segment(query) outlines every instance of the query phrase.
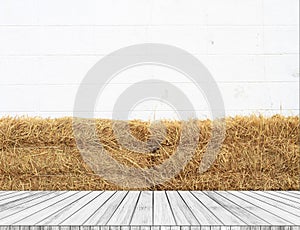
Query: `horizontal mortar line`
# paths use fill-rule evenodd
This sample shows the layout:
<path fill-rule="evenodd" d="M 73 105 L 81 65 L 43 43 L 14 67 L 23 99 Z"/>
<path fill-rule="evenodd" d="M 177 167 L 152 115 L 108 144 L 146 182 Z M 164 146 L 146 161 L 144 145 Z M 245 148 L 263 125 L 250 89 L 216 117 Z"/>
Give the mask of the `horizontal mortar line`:
<path fill-rule="evenodd" d="M 145 109 L 143 110 L 104 110 L 86 111 L 87 110 L 77 111 L 80 112 L 84 112 L 88 113 L 92 112 L 96 113 L 107 112 L 115 112 L 113 111 L 120 112 L 130 112 L 157 111 L 173 111 L 175 110 L 167 109 Z M 299 108 L 291 108 L 279 109 L 281 108 L 276 109 L 270 108 L 271 109 L 266 108 L 262 109 L 253 108 L 247 109 L 226 109 L 225 107 L 225 112 L 244 111 L 258 111 L 256 112 L 263 111 L 282 111 L 299 110 Z M 184 110 L 186 109 L 176 109 L 176 111 L 180 111 L 185 112 L 183 111 L 190 112 L 194 111 L 199 112 L 204 112 L 211 111 L 210 109 Z M 41 110 L 36 112 L 74 112 L 73 110 L 71 111 L 45 111 Z M 214 110 L 213 111 L 218 111 L 222 110 L 221 107 L 220 109 Z"/>
<path fill-rule="evenodd" d="M 65 113 L 64 117 L 73 117 L 73 115 L 72 111 L 68 112 L 56 111 L 58 112 L 39 112 L 42 114 L 37 114 L 37 112 L 33 115 L 34 112 L 25 112 L 23 113 L 19 112 L 10 112 L 13 113 L 17 113 L 14 115 L 21 116 L 25 116 L 28 115 L 24 113 L 28 113 L 29 113 L 29 117 L 35 116 L 36 117 L 49 114 L 49 116 L 53 115 L 54 114 Z M 255 115 L 265 112 L 274 112 L 279 115 L 285 112 L 294 112 L 295 114 L 294 115 L 299 115 L 299 109 L 293 109 L 281 110 L 277 109 L 279 110 L 248 110 L 244 112 L 252 113 Z M 191 110 L 189 111 L 185 110 L 179 111 L 181 110 L 177 110 L 175 111 L 182 112 L 188 112 L 205 113 L 212 112 L 209 110 Z M 233 115 L 227 115 L 233 112 L 241 112 L 245 110 L 232 110 L 230 111 L 225 111 L 225 117 L 229 117 Z M 106 111 L 102 112 L 97 112 L 94 114 L 95 116 L 94 118 L 102 118 L 97 116 L 101 116 L 101 113 L 107 113 L 112 114 L 113 111 Z M 139 113 L 146 112 L 154 112 L 154 110 L 137 110 L 139 111 L 134 111 Z M 174 110 L 155 110 L 155 112 L 174 112 Z M 81 115 L 89 115 L 90 113 L 86 111 L 80 111 Z M 131 111 L 115 111 L 120 113 L 133 112 Z M 10 114 L 2 114 L 1 117 L 10 116 Z M 298 111 L 298 113 L 296 114 L 295 112 Z M 0 113 L 1 115 L 1 110 Z M 207 114 L 202 114 L 205 115 Z"/>
<path fill-rule="evenodd" d="M 72 53 L 68 54 L 64 53 L 60 53 L 32 54 L 21 54 L 23 53 L 15 54 L 0 54 L 0 58 L 5 57 L 85 57 L 85 56 L 89 57 L 93 56 L 94 57 L 104 57 L 111 53 L 112 51 L 117 50 L 121 48 L 123 48 L 123 46 L 121 47 L 117 47 L 112 49 L 111 52 L 103 53 Z M 191 54 L 197 57 L 198 56 L 273 56 L 294 55 L 299 55 L 299 53 L 297 52 L 286 52 L 266 53 L 261 53 L 263 52 L 255 53 L 228 53 L 224 52 L 216 53 L 207 53 L 205 52 L 201 53 L 197 53 L 189 52 L 189 54 Z"/>
<path fill-rule="evenodd" d="M 197 57 L 207 57 L 205 56 L 212 57 L 217 57 L 238 56 L 245 56 L 254 57 L 259 56 L 276 57 L 280 57 L 284 55 L 291 56 L 296 56 L 296 54 L 298 58 L 299 53 L 291 52 L 280 52 L 276 53 L 189 53 L 196 56 Z M 18 57 L 19 58 L 33 58 L 54 57 L 101 57 L 101 58 L 109 54 L 110 52 L 104 54 L 102 53 L 97 54 L 99 53 L 92 54 L 94 53 L 76 54 L 66 54 L 62 53 L 58 54 L 10 54 L 0 54 L 0 58 Z"/>
<path fill-rule="evenodd" d="M 22 109 L 24 110 L 9 110 L 11 111 L 4 110 L 6 111 L 0 110 L 0 114 L 4 115 L 4 113 L 36 113 L 41 111 L 33 110 L 26 110 Z M 64 111 L 67 112 L 69 111 Z"/>
<path fill-rule="evenodd" d="M 26 116 L 26 115 L 30 116 L 34 116 L 47 115 L 47 114 L 52 115 L 54 115 L 50 113 L 66 113 L 66 115 L 64 116 L 70 117 L 74 115 L 73 111 L 0 111 L 0 116 L 4 117 L 7 116 L 14 116 L 8 113 L 13 113 L 18 116 Z M 225 114 L 227 117 L 228 113 L 235 112 L 250 112 L 254 113 L 271 112 L 281 113 L 286 112 L 294 112 L 298 111 L 297 115 L 298 113 L 299 115 L 299 108 L 294 109 L 250 109 L 244 110 L 246 109 L 229 110 L 225 110 Z M 212 112 L 209 110 L 177 110 L 175 111 L 186 112 Z M 114 111 L 110 110 L 112 111 L 97 111 L 93 114 L 96 116 L 101 115 L 101 113 L 111 113 Z M 154 112 L 154 108 L 153 110 L 134 110 L 135 113 L 136 112 Z M 155 112 L 173 112 L 176 110 L 155 110 Z M 87 115 L 91 113 L 88 111 L 80 111 L 78 112 L 83 114 L 81 115 Z M 123 110 L 125 111 L 115 111 L 118 112 L 133 112 L 133 111 Z M 216 111 L 221 111 L 219 110 L 213 110 Z M 29 113 L 29 115 L 27 114 L 25 113 Z"/>
<path fill-rule="evenodd" d="M 267 108 L 261 109 L 256 109 L 258 108 L 250 109 L 226 109 L 225 107 L 225 113 L 230 112 L 239 112 L 244 111 L 251 112 L 256 112 L 265 111 L 263 112 L 271 111 L 269 112 L 276 111 L 278 112 L 283 111 L 281 112 L 288 111 L 295 111 L 293 110 L 299 111 L 299 108 L 291 108 L 279 109 L 281 108 L 276 109 L 270 108 L 272 109 L 265 109 Z M 0 109 L 0 114 L 3 113 L 72 113 L 73 115 L 74 111 L 72 110 L 67 111 L 65 110 L 33 110 L 23 111 L 25 110 L 20 111 L 16 111 L 12 110 L 8 111 L 1 111 Z M 175 110 L 160 110 L 151 109 L 147 110 L 117 110 L 117 112 L 144 112 L 155 111 L 159 112 L 168 111 L 173 111 Z M 113 110 L 101 110 L 93 111 L 81 110 L 83 111 L 78 111 L 76 112 L 82 113 L 86 113 L 88 114 L 92 112 L 96 114 L 97 116 L 97 113 L 111 113 L 115 111 Z M 212 111 L 208 109 L 198 110 L 178 110 L 178 109 L 175 111 L 189 112 L 195 111 L 196 112 L 209 112 Z M 221 109 L 217 110 L 213 110 L 216 111 L 220 111 Z"/>
<path fill-rule="evenodd" d="M 197 115 L 211 115 L 210 112 L 212 111 L 208 110 L 138 110 L 134 111 L 115 111 L 115 113 L 130 113 L 134 112 L 138 113 L 149 112 L 157 112 L 155 113 L 164 112 L 180 112 L 193 113 L 191 112 L 200 113 L 204 113 L 202 114 L 194 114 Z M 269 112 L 276 112 L 276 114 L 281 114 L 284 112 L 295 112 L 298 110 L 296 109 L 288 109 L 286 110 L 280 110 L 282 111 L 276 110 L 247 110 L 246 112 L 258 113 Z M 93 118 L 102 118 L 96 116 L 101 116 L 101 113 L 107 113 L 111 114 L 114 112 L 112 111 L 101 111 L 95 113 Z M 242 112 L 242 109 L 241 111 L 237 110 L 238 111 L 229 111 L 231 112 L 225 111 L 225 118 L 231 116 L 233 115 L 227 115 L 230 114 L 232 112 Z M 83 114 L 80 115 L 88 115 L 91 113 L 83 111 L 84 112 L 78 112 Z M 73 113 L 68 116 L 69 115 L 65 115 L 65 117 L 73 117 L 74 115 Z M 47 112 L 41 112 L 43 113 L 39 115 L 47 115 Z M 64 113 L 62 112 L 52 112 L 55 113 Z M 299 113 L 299 111 L 297 114 L 293 114 L 296 115 L 300 114 Z M 112 118 L 107 118 L 110 119 L 114 119 Z M 210 114 L 205 114 L 208 113 Z"/>
<path fill-rule="evenodd" d="M 15 84 L 13 83 L 1 83 L 0 81 L 0 87 L 4 86 L 6 87 L 21 86 L 36 87 L 55 86 L 59 86 L 63 87 L 68 86 L 93 86 L 114 85 L 131 85 L 137 83 L 139 83 L 139 81 L 135 82 L 120 82 L 112 83 L 108 82 L 100 83 L 89 84 L 71 83 L 19 83 Z M 245 83 L 254 84 L 273 84 L 282 83 L 286 84 L 295 83 L 299 83 L 299 80 L 291 80 L 287 81 L 277 80 L 279 81 L 273 80 L 268 81 L 264 80 L 259 80 L 251 81 L 247 80 L 243 81 L 239 80 L 240 81 L 215 81 L 215 82 L 216 83 L 227 84 L 247 84 Z M 166 81 L 167 83 L 178 84 L 191 84 L 195 85 L 195 83 L 204 83 L 209 84 L 214 83 L 214 82 L 213 81 L 199 81 L 193 82 L 177 81 L 167 81 L 163 79 L 151 79 L 150 77 L 149 81 L 151 80 L 155 81 L 156 80 Z M 144 82 L 143 85 L 160 84 L 162 84 L 159 82 Z"/>
<path fill-rule="evenodd" d="M 114 28 L 119 27 L 143 27 L 146 29 L 153 27 L 155 28 L 158 27 L 184 27 L 188 26 L 192 27 L 207 28 L 212 27 L 212 28 L 216 27 L 235 28 L 245 27 L 246 28 L 279 28 L 294 27 L 298 27 L 299 25 L 298 23 L 292 24 L 266 24 L 268 25 L 262 24 L 214 24 L 210 23 L 192 24 L 186 23 L 188 24 L 169 24 L 165 23 L 157 24 L 152 24 L 146 23 L 148 24 L 0 24 L 0 27 L 106 27 L 110 27 Z"/>

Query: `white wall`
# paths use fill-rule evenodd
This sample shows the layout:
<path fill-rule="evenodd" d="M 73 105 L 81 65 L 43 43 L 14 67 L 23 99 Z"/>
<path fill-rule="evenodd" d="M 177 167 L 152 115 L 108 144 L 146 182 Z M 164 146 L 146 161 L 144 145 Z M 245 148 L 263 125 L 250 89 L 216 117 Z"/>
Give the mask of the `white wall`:
<path fill-rule="evenodd" d="M 186 50 L 198 57 L 208 68 L 217 82 L 223 95 L 227 115 L 258 113 L 269 115 L 277 113 L 288 115 L 299 114 L 299 28 L 299 0 L 179 0 L 109 0 L 105 1 L 93 0 L 0 0 L 0 116 L 9 115 L 33 115 L 57 117 L 71 115 L 76 91 L 80 82 L 88 70 L 103 56 L 122 47 L 139 43 L 150 42 L 164 43 L 177 46 Z M 96 108 L 96 115 L 110 118 L 114 98 L 123 90 L 130 85 L 131 79 L 136 80 L 142 77 L 155 76 L 168 81 L 174 82 L 188 94 L 194 102 L 199 117 L 207 114 L 207 105 L 193 89 L 193 84 L 179 76 L 175 77 L 176 73 L 164 69 L 146 67 L 134 69 L 107 86 L 107 95 L 101 105 L 101 99 Z M 149 102 L 137 107 L 131 117 L 144 119 L 153 118 L 153 114 L 160 118 L 174 118 L 173 112 L 165 105 Z"/>

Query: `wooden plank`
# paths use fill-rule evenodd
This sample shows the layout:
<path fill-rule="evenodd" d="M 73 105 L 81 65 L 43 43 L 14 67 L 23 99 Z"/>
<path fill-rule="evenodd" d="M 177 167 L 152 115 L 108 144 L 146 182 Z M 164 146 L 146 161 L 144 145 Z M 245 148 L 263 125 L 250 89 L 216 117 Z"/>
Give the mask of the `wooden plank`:
<path fill-rule="evenodd" d="M 171 208 L 173 212 L 175 219 L 176 224 L 179 225 L 199 225 L 199 223 L 195 216 L 194 215 L 184 201 L 177 191 L 167 191 L 166 194 L 169 200 Z"/>
<path fill-rule="evenodd" d="M 105 230 L 117 230 L 121 230 L 121 226 L 109 226 L 109 228 L 107 229 L 105 227 Z"/>
<path fill-rule="evenodd" d="M 12 224 L 26 216 L 36 212 L 43 208 L 56 202 L 63 198 L 73 195 L 73 194 L 77 192 L 73 192 L 69 191 L 70 192 L 57 192 L 49 193 L 45 196 L 39 198 L 30 202 L 26 203 L 26 204 L 21 206 L 17 206 L 7 211 L 5 211 L 5 216 L 3 216 L 0 220 L 1 224 Z"/>
<path fill-rule="evenodd" d="M 95 201 L 93 200 L 103 192 L 90 192 L 71 203 L 58 211 L 37 222 L 36 224 L 39 225 L 58 225 L 68 218 L 69 218 L 80 209 L 84 207 L 89 203 Z M 81 214 L 85 216 L 85 212 Z"/>
<path fill-rule="evenodd" d="M 141 192 L 139 191 L 130 191 L 124 199 L 120 205 L 116 210 L 110 219 L 107 224 L 110 225 L 129 225 L 139 198 Z"/>
<path fill-rule="evenodd" d="M 0 226 L 13 224 L 23 226 L 36 225 L 61 226 L 66 229 L 70 225 L 79 230 L 79 226 L 103 226 L 98 230 L 105 230 L 104 226 L 110 225 L 111 229 L 127 230 L 136 225 L 137 229 L 152 230 L 153 225 L 162 227 L 154 230 L 164 229 L 175 230 L 176 225 L 186 226 L 190 230 L 200 230 L 206 226 L 222 230 L 225 226 L 238 226 L 257 225 L 263 226 L 272 225 L 282 226 L 296 224 L 300 225 L 300 218 L 299 211 L 300 203 L 294 202 L 296 194 L 290 196 L 288 192 L 259 191 L 255 192 L 249 191 L 234 191 L 230 192 L 222 191 L 195 191 L 191 192 L 187 191 L 141 191 L 117 191 L 108 191 L 56 192 L 43 191 L 23 192 L 14 192 L 14 196 L 8 196 L 5 202 L 0 200 Z M 127 229 L 123 229 L 118 226 L 131 227 Z M 97 230 L 88 228 L 82 230 Z M 202 227 L 195 227 L 201 225 Z"/>
<path fill-rule="evenodd" d="M 55 203 L 52 203 L 52 204 L 42 208 L 43 209 L 39 210 L 38 211 L 19 220 L 13 223 L 16 225 L 29 225 L 36 224 L 50 215 L 57 212 L 58 211 L 69 205 L 71 203 L 90 193 L 91 192 L 85 191 L 81 191 L 83 192 L 78 192 L 72 195 L 65 198 L 63 197 Z"/>
<path fill-rule="evenodd" d="M 41 197 L 45 196 L 51 192 L 43 192 L 37 191 L 35 192 L 29 193 L 29 195 L 20 199 L 11 200 L 10 202 L 0 205 L 0 212 L 2 212 L 12 208 L 15 208 L 30 202 Z M 0 215 L 1 217 L 1 213 Z"/>
<path fill-rule="evenodd" d="M 232 191 L 230 192 L 224 192 L 224 194 L 220 193 L 222 192 L 216 192 L 219 193 L 221 195 L 228 197 L 228 199 L 229 199 L 241 205 L 246 209 L 253 213 L 262 218 L 267 222 L 272 225 L 288 225 L 292 224 L 290 222 L 271 212 L 269 212 L 271 211 L 260 206 L 260 204 L 254 204 L 245 197 L 241 197 L 237 195 L 241 192 L 237 191 Z"/>
<path fill-rule="evenodd" d="M 151 230 L 153 229 L 149 226 L 140 226 L 140 229 L 138 230 Z"/>
<path fill-rule="evenodd" d="M 228 225 L 245 225 L 247 224 L 238 218 L 236 216 L 213 200 L 204 193 L 200 191 L 193 191 L 192 194 L 208 208 L 223 224 Z"/>
<path fill-rule="evenodd" d="M 38 199 L 39 201 L 39 198 L 37 199 L 21 205 L 21 207 L 24 206 L 24 208 L 23 209 L 11 214 L 10 215 L 5 217 L 3 221 L 2 219 L 1 222 L 10 223 L 15 224 L 15 222 L 23 219 L 27 217 L 40 212 L 46 208 L 50 206 L 56 205 L 56 203 L 62 201 L 60 200 L 65 198 L 63 197 L 68 197 L 74 195 L 72 194 L 76 192 L 69 193 L 65 192 L 64 193 L 60 193 L 55 196 L 48 198 L 47 197 L 47 195 L 40 198 L 42 198 L 46 197 L 46 198 L 48 199 L 37 202 Z M 10 211 L 9 209 L 8 211 L 4 211 L 6 212 Z M 10 209 L 13 210 L 14 208 Z"/>
<path fill-rule="evenodd" d="M 300 203 L 294 202 L 288 199 L 283 198 L 279 196 L 275 196 L 275 195 L 271 193 L 267 193 L 266 191 L 256 191 L 256 194 L 258 194 L 262 196 L 267 197 L 272 199 L 277 200 L 277 201 L 290 206 L 295 208 L 299 210 L 300 208 Z"/>
<path fill-rule="evenodd" d="M 299 196 L 300 199 L 300 191 L 292 190 L 294 191 L 288 191 L 289 193 Z"/>
<path fill-rule="evenodd" d="M 28 192 L 26 191 L 20 191 L 18 192 L 9 192 L 5 194 L 4 194 L 0 197 L 0 201 L 4 201 L 4 203 L 6 199 L 11 198 L 17 196 L 19 196 L 21 192 L 21 194 Z"/>
<path fill-rule="evenodd" d="M 241 220 L 249 225 L 264 225 L 268 224 L 268 223 L 252 213 L 248 211 L 241 206 L 236 204 L 235 202 L 225 198 L 225 197 L 219 195 L 219 194 L 212 191 L 206 191 L 208 192 L 203 192 L 207 195 L 212 199 L 223 207 L 232 213 Z"/>
<path fill-rule="evenodd" d="M 107 191 L 103 192 L 93 191 L 94 194 L 97 195 L 95 199 L 88 200 L 84 199 L 85 203 L 81 202 L 76 205 L 76 211 L 72 213 L 70 213 L 68 217 L 59 224 L 61 225 L 85 225 L 85 224 L 92 215 L 100 208 L 105 204 L 108 202 L 110 202 L 110 198 L 117 192 L 115 191 Z"/>
<path fill-rule="evenodd" d="M 278 217 L 284 220 L 285 220 L 291 224 L 295 224 L 299 223 L 299 220 L 296 219 L 299 219 L 295 216 L 293 216 L 286 212 L 274 206 L 267 203 L 261 201 L 251 196 L 247 192 L 239 191 L 232 191 L 235 195 L 242 198 L 263 209 L 267 210 Z"/>
<path fill-rule="evenodd" d="M 1 207 L 0 216 L 0 220 L 5 217 L 22 210 L 40 203 L 44 201 L 43 200 L 49 199 L 59 194 L 60 193 L 65 193 L 63 192 L 38 192 L 29 197 L 28 199 L 28 197 L 21 200 L 17 200 L 17 201 L 6 204 L 0 206 Z"/>
<path fill-rule="evenodd" d="M 155 191 L 154 194 L 154 202 L 153 206 L 154 210 L 154 214 L 153 219 L 154 225 L 175 225 L 176 223 L 170 206 L 167 198 L 166 195 L 165 191 Z"/>
<path fill-rule="evenodd" d="M 161 227 L 160 225 L 160 230 L 171 230 L 171 226 L 166 226 L 162 225 Z"/>
<path fill-rule="evenodd" d="M 0 208 L 3 205 L 5 205 L 12 201 L 16 201 L 35 194 L 36 193 L 38 192 L 21 192 L 23 193 L 19 193 L 12 197 L 8 197 L 2 200 L 0 200 Z"/>
<path fill-rule="evenodd" d="M 188 206 L 195 216 L 200 224 L 203 225 L 222 225 L 222 222 L 205 206 L 188 191 L 179 191 L 179 193 L 184 200 L 187 206 Z"/>
<path fill-rule="evenodd" d="M 215 192 L 222 196 L 227 198 L 243 207 L 243 208 L 256 215 L 264 219 L 267 223 L 275 225 L 290 225 L 291 223 L 281 218 L 280 218 L 267 210 L 263 209 L 259 206 L 253 204 L 246 199 L 244 199 L 236 195 L 236 194 L 240 193 L 238 191 L 234 192 L 234 191 L 229 192 L 223 191 L 225 192 L 217 191 Z"/>
<path fill-rule="evenodd" d="M 10 194 L 14 194 L 19 192 L 17 191 L 0 191 L 0 199 L 2 199 L 2 197 L 8 196 Z"/>
<path fill-rule="evenodd" d="M 106 203 L 99 208 L 85 223 L 85 225 L 106 225 L 109 220 L 121 203 L 128 193 L 127 191 L 118 191 L 108 200 L 110 201 Z"/>
<path fill-rule="evenodd" d="M 273 198 L 272 198 L 265 196 L 260 195 L 262 194 L 257 194 L 257 193 L 253 191 L 250 191 L 246 194 L 254 198 L 263 202 L 271 205 L 276 207 L 277 208 L 282 210 L 292 215 L 298 216 L 300 221 L 299 209 L 288 205 L 281 202 Z"/>
<path fill-rule="evenodd" d="M 139 226 L 146 225 L 153 225 L 153 199 L 154 199 L 153 195 L 153 191 L 142 191 L 139 198 L 138 202 L 133 215 L 130 225 L 141 225 Z"/>
<path fill-rule="evenodd" d="M 265 191 L 266 193 L 271 194 L 277 197 L 280 197 L 286 200 L 294 202 L 298 204 L 300 204 L 300 200 L 299 202 L 298 199 L 287 195 L 282 193 L 280 193 L 276 191 Z"/>
<path fill-rule="evenodd" d="M 300 202 L 300 197 L 299 196 L 288 191 L 278 191 L 278 193 L 284 194 L 288 196 L 290 196 L 296 199 Z"/>

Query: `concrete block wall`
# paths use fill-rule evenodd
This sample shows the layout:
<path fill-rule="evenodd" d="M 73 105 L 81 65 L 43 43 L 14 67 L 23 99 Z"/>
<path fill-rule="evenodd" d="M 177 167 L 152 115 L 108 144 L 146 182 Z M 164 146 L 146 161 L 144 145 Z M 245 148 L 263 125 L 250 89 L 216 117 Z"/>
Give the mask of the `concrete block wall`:
<path fill-rule="evenodd" d="M 52 117 L 71 116 L 75 97 L 78 86 L 89 69 L 100 59 L 109 53 L 125 46 L 148 42 L 164 43 L 177 46 L 193 54 L 209 69 L 219 86 L 224 100 L 227 116 L 259 113 L 270 115 L 278 113 L 286 115 L 299 115 L 299 0 L 178 0 L 112 0 L 108 1 L 100 0 L 27 0 L 1 0 L 0 5 L 0 116 L 11 115 L 22 115 Z M 210 117 L 208 107 L 202 95 L 195 89 L 194 85 L 178 73 L 167 68 L 143 66 L 126 71 L 109 83 L 95 108 L 95 116 L 111 118 L 113 105 L 119 94 L 134 82 L 151 76 L 171 82 L 183 90 L 193 103 L 199 117 Z M 137 106 L 129 118 L 151 119 L 156 118 L 176 118 L 176 113 L 168 106 L 160 102 L 149 101 Z"/>

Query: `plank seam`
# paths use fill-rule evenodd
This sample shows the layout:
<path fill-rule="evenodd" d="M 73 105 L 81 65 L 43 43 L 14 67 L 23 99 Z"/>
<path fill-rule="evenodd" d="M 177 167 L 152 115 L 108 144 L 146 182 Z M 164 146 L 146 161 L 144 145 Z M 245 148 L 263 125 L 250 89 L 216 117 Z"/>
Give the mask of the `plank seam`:
<path fill-rule="evenodd" d="M 132 213 L 130 218 L 129 225 L 132 223 L 132 220 L 136 210 L 138 203 L 139 200 L 141 195 L 141 191 L 139 191 L 139 194 L 136 202 Z"/>
<path fill-rule="evenodd" d="M 284 199 L 288 200 L 292 202 L 294 202 L 300 204 L 300 202 L 295 201 L 285 197 L 289 197 L 288 196 L 283 194 L 279 195 L 278 193 L 270 193 L 270 191 L 267 191 L 268 193 L 274 196 Z"/>
<path fill-rule="evenodd" d="M 234 216 L 238 219 L 242 221 L 244 224 L 248 225 L 248 223 L 247 223 L 239 217 L 234 213 L 229 210 L 229 209 L 225 207 L 221 204 L 220 203 L 219 201 L 212 197 L 210 197 L 204 190 L 203 194 L 205 194 L 208 198 L 212 200 L 218 204 L 223 208 L 228 211 L 228 212 Z"/>
<path fill-rule="evenodd" d="M 176 191 L 184 203 L 188 209 L 192 214 L 197 221 L 199 225 L 201 225 L 200 221 L 198 219 L 195 215 L 194 213 L 184 199 L 178 191 Z"/>
<path fill-rule="evenodd" d="M 164 193 L 166 197 L 171 211 L 175 224 L 176 225 L 177 225 L 177 221 L 175 217 L 174 212 L 171 205 L 169 198 L 166 191 L 164 191 Z"/>
<path fill-rule="evenodd" d="M 268 197 L 260 193 L 254 193 L 257 194 L 259 196 L 266 197 L 264 198 L 270 199 L 283 204 L 284 205 L 286 205 L 294 209 L 298 209 L 290 205 L 279 200 L 277 200 L 271 197 Z M 252 190 L 251 192 L 253 192 Z M 270 195 L 272 195 L 271 193 Z M 296 216 L 298 216 L 297 214 Z"/>
<path fill-rule="evenodd" d="M 30 214 L 31 215 L 26 216 L 23 218 L 15 222 L 12 223 L 15 224 L 35 214 L 43 210 L 47 209 L 47 208 L 52 206 L 63 201 L 64 200 L 60 200 L 47 206 L 37 211 Z M 71 194 L 71 195 L 64 198 L 65 199 L 66 199 L 75 195 L 79 193 L 80 192 L 75 192 L 77 193 Z"/>
<path fill-rule="evenodd" d="M 54 215 L 60 212 L 67 207 L 77 202 L 81 199 L 85 197 L 86 196 L 92 192 L 90 192 L 88 193 L 83 196 L 82 196 L 76 200 L 68 204 L 55 212 L 39 221 L 35 224 L 37 224 Z M 69 216 L 71 216 L 75 213 L 73 213 Z"/>
<path fill-rule="evenodd" d="M 241 192 L 247 196 L 249 196 L 253 198 L 254 199 L 260 200 L 259 201 L 274 207 L 275 208 L 282 210 L 284 212 L 286 212 L 290 214 L 295 216 L 300 217 L 300 216 L 297 215 L 284 209 L 274 205 L 272 203 L 268 203 L 268 202 L 255 197 L 256 196 L 252 196 L 248 193 Z"/>
<path fill-rule="evenodd" d="M 105 225 L 107 225 L 109 221 L 112 217 L 116 211 L 119 207 L 126 197 L 128 195 L 129 191 L 127 191 L 127 192 L 120 202 L 119 203 L 111 215 L 106 222 Z"/>
<path fill-rule="evenodd" d="M 0 219 L 1 220 L 5 219 L 6 218 L 14 215 L 20 212 L 24 212 L 23 211 L 33 207 L 40 204 L 44 202 L 52 199 L 56 197 L 51 197 L 38 203 L 31 206 L 25 208 L 16 212 L 10 214 L 1 218 Z M 67 191 L 64 192 L 59 194 L 57 195 L 60 196 L 66 193 Z M 43 196 L 39 197 L 40 198 Z"/>
<path fill-rule="evenodd" d="M 22 203 L 19 204 L 25 204 L 34 200 L 42 197 L 47 195 L 48 194 L 50 193 L 41 194 L 35 193 L 37 194 L 34 194 L 33 198 L 32 195 L 27 197 L 31 197 L 32 199 L 26 201 Z M 14 207 L 10 207 L 6 208 L 0 211 L 0 212 L 5 211 L 6 211 L 13 208 Z M 4 203 L 6 204 L 13 203 L 16 201 L 10 201 L 12 202 Z M 38 194 L 37 195 L 37 196 L 34 195 Z"/>
<path fill-rule="evenodd" d="M 91 215 L 84 221 L 82 225 L 84 225 L 94 214 L 95 216 L 95 214 L 107 201 L 111 199 L 111 197 L 113 197 L 117 192 L 116 190 L 112 195 L 103 202 Z M 100 194 L 98 194 L 100 195 L 96 197 L 98 197 L 102 194 L 104 194 L 102 193 Z M 61 223 L 63 223 L 62 221 Z"/>
<path fill-rule="evenodd" d="M 243 208 L 242 206 L 231 200 L 219 193 L 214 191 L 214 193 L 219 194 L 217 195 L 221 196 L 225 199 L 232 203 L 233 203 L 239 207 L 243 209 L 247 212 L 250 213 L 255 216 L 259 219 L 263 221 L 263 222 L 267 222 L 266 223 L 271 225 L 272 224 L 267 221 L 263 219 L 254 213 L 248 210 Z"/>
<path fill-rule="evenodd" d="M 207 206 L 206 208 L 206 204 L 205 206 L 196 195 L 194 195 L 192 191 L 189 191 L 202 205 L 204 207 L 218 220 L 221 222 L 219 223 L 223 223 L 221 224 L 225 225 L 223 221 L 221 221 L 221 219 L 216 216 Z"/>
<path fill-rule="evenodd" d="M 291 225 L 295 225 L 293 223 L 277 215 L 276 214 L 269 211 L 250 202 L 244 199 L 243 198 L 236 195 L 232 193 L 232 195 L 236 196 L 238 198 L 243 200 L 248 203 L 261 209 L 269 213 L 270 214 L 275 216 L 291 224 Z"/>

